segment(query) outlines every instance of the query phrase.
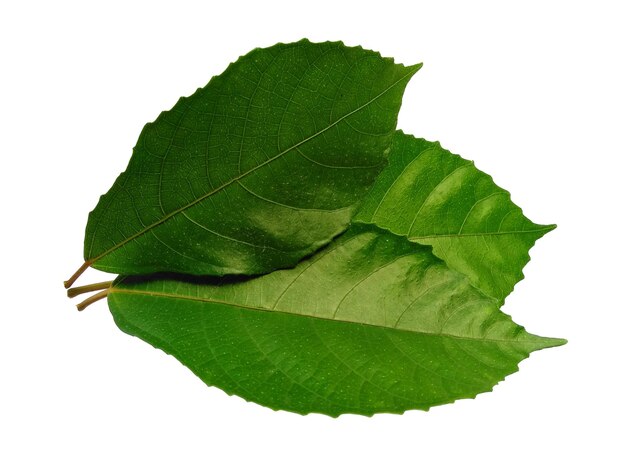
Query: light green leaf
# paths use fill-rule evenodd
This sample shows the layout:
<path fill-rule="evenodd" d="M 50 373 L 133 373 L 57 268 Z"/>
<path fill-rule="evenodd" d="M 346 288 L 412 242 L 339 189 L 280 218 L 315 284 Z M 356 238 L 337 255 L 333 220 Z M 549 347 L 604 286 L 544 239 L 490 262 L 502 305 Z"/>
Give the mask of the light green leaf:
<path fill-rule="evenodd" d="M 411 243 L 405 238 L 367 226 L 355 226 L 319 253 L 293 268 L 250 279 L 172 277 L 122 278 L 108 291 L 109 306 L 119 327 L 176 357 L 208 384 L 266 406 L 301 413 L 317 412 L 335 416 L 344 413 L 369 414 L 427 408 L 488 391 L 507 375 L 516 371 L 518 363 L 534 350 L 561 345 L 565 341 L 532 336 L 497 309 L 496 302 L 473 287 L 464 276 L 452 270 L 432 254 L 430 248 Z"/>
<path fill-rule="evenodd" d="M 363 196 L 385 164 L 404 88 L 420 65 L 404 67 L 374 52 L 337 43 L 316 44 L 305 41 L 252 50 L 188 98 L 181 98 L 177 104 L 143 129 L 128 166 L 88 218 L 85 241 L 85 265 L 114 273 L 137 274 L 162 271 L 218 275 L 238 273 L 261 273 L 293 265 L 346 229 Z"/>
<path fill-rule="evenodd" d="M 522 269 L 530 259 L 528 251 L 541 236 L 555 228 L 555 225 L 537 225 L 523 215 L 522 210 L 511 201 L 509 193 L 496 185 L 490 176 L 476 169 L 473 163 L 449 152 L 436 143 L 416 138 L 398 131 L 394 138 L 388 166 L 381 174 L 365 200 L 354 220 L 377 225 L 420 244 L 431 245 L 435 254 L 452 268 L 466 275 L 476 287 L 502 303 L 517 282 L 523 278 Z"/>

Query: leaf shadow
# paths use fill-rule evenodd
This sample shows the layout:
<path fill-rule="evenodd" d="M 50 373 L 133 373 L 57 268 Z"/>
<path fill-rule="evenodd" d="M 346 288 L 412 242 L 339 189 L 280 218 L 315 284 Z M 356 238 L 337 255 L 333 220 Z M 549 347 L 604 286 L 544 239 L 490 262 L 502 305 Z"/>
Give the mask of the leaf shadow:
<path fill-rule="evenodd" d="M 226 275 L 222 276 L 194 275 L 179 273 L 162 272 L 158 273 L 137 275 L 128 275 L 120 276 L 115 283 L 123 283 L 127 285 L 141 284 L 145 283 L 161 281 L 168 281 L 181 282 L 194 285 L 202 285 L 223 286 L 245 282 L 259 277 L 263 275 Z"/>

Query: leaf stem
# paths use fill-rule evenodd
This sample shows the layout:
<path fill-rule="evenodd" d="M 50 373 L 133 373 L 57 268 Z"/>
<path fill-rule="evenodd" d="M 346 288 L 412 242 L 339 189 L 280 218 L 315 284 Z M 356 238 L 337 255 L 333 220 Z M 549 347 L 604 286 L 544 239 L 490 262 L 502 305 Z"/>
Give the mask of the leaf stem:
<path fill-rule="evenodd" d="M 109 292 L 109 289 L 106 289 L 93 295 L 76 305 L 77 309 L 80 311 L 84 310 L 86 308 L 90 305 L 101 299 L 106 298 Z"/>
<path fill-rule="evenodd" d="M 104 281 L 106 282 L 101 282 L 87 285 L 68 289 L 67 292 L 67 297 L 72 298 L 85 293 L 106 289 L 112 286 L 112 281 Z"/>
<path fill-rule="evenodd" d="M 73 284 L 86 270 L 86 269 L 90 267 L 92 263 L 92 260 L 86 260 L 80 267 L 68 280 L 64 281 L 64 285 L 66 289 L 70 288 Z"/>

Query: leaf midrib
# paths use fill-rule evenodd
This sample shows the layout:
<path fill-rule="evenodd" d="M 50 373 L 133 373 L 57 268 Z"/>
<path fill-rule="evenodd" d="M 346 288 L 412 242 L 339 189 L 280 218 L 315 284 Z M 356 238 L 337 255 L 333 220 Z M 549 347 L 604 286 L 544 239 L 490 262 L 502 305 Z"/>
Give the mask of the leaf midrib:
<path fill-rule="evenodd" d="M 237 176 L 204 195 L 173 211 L 124 240 L 101 253 L 101 254 L 89 259 L 86 264 L 91 264 L 104 257 L 128 243 L 153 229 L 178 214 L 196 205 L 227 187 L 288 153 L 322 134 L 344 120 L 368 106 L 392 89 L 407 78 L 413 75 L 419 68 L 420 64 L 409 67 L 410 71 L 365 103 L 339 118 L 335 121 L 324 128 L 279 153 L 273 157 Z"/>
<path fill-rule="evenodd" d="M 230 302 L 208 298 L 196 297 L 188 295 L 172 294 L 161 292 L 127 289 L 121 289 L 114 286 L 109 289 L 109 295 L 114 294 L 141 295 L 199 302 L 222 305 L 232 307 L 269 313 L 276 313 L 290 315 L 295 315 L 320 320 L 335 321 L 344 323 L 362 325 L 387 329 L 385 330 L 401 331 L 432 336 L 484 342 L 515 344 L 534 344 L 546 342 L 552 338 L 547 338 L 537 337 L 537 341 L 531 341 L 499 339 L 479 338 L 455 335 L 447 333 L 443 333 L 411 330 L 403 328 L 394 328 L 387 326 L 341 319 L 321 317 L 303 313 L 299 313 L 280 310 L 275 310 L 258 306 L 242 305 Z"/>
<path fill-rule="evenodd" d="M 491 236 L 514 235 L 520 234 L 543 233 L 548 232 L 556 228 L 556 225 L 550 225 L 542 228 L 527 230 L 519 230 L 496 232 L 457 233 L 449 234 L 438 234 L 414 236 L 408 236 L 408 240 L 418 240 L 434 238 L 461 238 L 470 237 Z"/>
<path fill-rule="evenodd" d="M 524 234 L 539 233 L 545 233 L 549 232 L 557 227 L 555 224 L 543 226 L 537 229 L 521 230 L 517 230 L 494 232 L 459 233 L 445 234 L 431 234 L 427 235 L 411 236 L 403 231 L 395 230 L 392 228 L 375 221 L 356 221 L 360 224 L 380 228 L 397 236 L 404 237 L 410 241 L 413 242 L 419 243 L 419 240 L 438 238 L 463 238 L 470 237 L 493 236 L 500 236 Z M 432 244 L 426 243 L 428 245 Z"/>

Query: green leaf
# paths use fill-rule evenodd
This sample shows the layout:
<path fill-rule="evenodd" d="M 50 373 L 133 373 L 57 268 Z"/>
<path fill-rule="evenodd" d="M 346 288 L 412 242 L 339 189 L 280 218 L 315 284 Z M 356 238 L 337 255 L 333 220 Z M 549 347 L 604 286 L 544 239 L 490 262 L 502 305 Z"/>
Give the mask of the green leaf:
<path fill-rule="evenodd" d="M 473 285 L 502 303 L 517 282 L 523 278 L 522 269 L 529 260 L 528 251 L 541 236 L 555 228 L 555 225 L 537 225 L 523 215 L 522 210 L 511 201 L 509 193 L 496 185 L 490 176 L 476 169 L 473 163 L 449 152 L 436 143 L 416 138 L 398 131 L 394 138 L 388 166 L 381 174 L 365 200 L 354 220 L 377 225 L 420 244 L 432 246 L 434 253 L 452 268 L 468 276 Z"/>
<path fill-rule="evenodd" d="M 87 265 L 112 273 L 137 274 L 162 271 L 218 275 L 238 273 L 255 274 L 293 265 L 346 229 L 362 198 L 384 166 L 395 127 L 404 87 L 421 65 L 404 67 L 374 52 L 337 43 L 316 44 L 305 41 L 252 50 L 188 98 L 181 98 L 177 104 L 143 129 L 128 166 L 88 218 L 84 254 Z"/>
<path fill-rule="evenodd" d="M 206 383 L 268 407 L 303 413 L 316 412 L 336 416 L 345 412 L 368 415 L 379 412 L 402 412 L 409 409 L 424 409 L 488 391 L 505 376 L 516 371 L 518 363 L 534 350 L 561 345 L 565 341 L 531 335 L 497 309 L 495 301 L 472 287 L 466 278 L 432 255 L 431 248 L 413 244 L 405 238 L 371 227 L 355 226 L 311 258 L 290 269 L 247 280 L 179 277 L 122 278 L 109 290 L 108 301 L 116 323 L 125 332 L 138 337 L 176 357 Z"/>

